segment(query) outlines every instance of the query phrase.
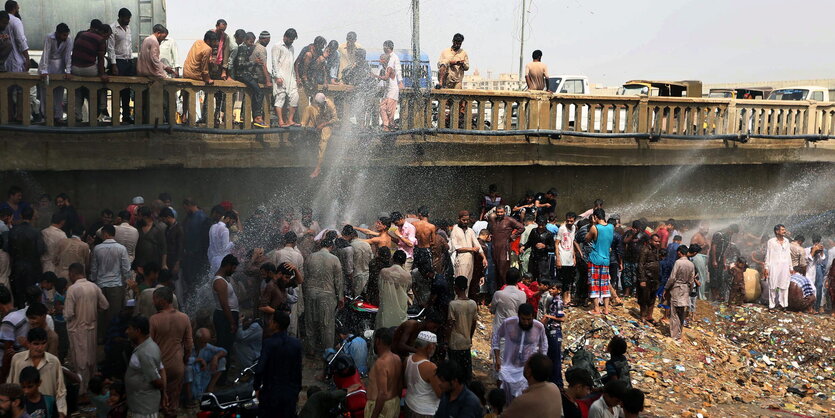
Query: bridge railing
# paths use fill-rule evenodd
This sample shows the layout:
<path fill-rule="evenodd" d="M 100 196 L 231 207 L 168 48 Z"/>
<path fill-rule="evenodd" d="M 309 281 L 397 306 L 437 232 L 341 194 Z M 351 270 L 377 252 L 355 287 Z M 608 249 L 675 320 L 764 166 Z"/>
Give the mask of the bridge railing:
<path fill-rule="evenodd" d="M 674 136 L 694 136 L 736 134 L 772 135 L 835 135 L 835 103 L 815 102 L 632 96 L 553 95 L 545 92 L 528 92 L 440 89 L 417 95 L 407 89 L 402 91 L 398 113 L 401 129 L 453 129 L 467 131 L 557 130 L 568 132 L 619 134 L 643 133 Z M 136 124 L 202 126 L 217 130 L 247 129 L 253 125 L 250 92 L 244 84 L 230 80 L 207 85 L 201 81 L 182 79 L 159 80 L 142 77 L 111 77 L 106 84 L 98 78 L 52 75 L 48 82 L 35 75 L 0 72 L 0 125 L 16 123 L 26 126 L 31 124 L 28 111 L 35 99 L 42 101 L 44 124 L 51 127 L 63 117 L 54 111 L 67 112 L 66 126 L 101 126 L 97 117 L 101 108 L 107 108 L 116 126 L 121 116 L 121 91 L 132 92 L 131 108 Z M 352 86 L 319 86 L 326 94 L 334 99 L 345 119 L 354 117 L 374 126 L 380 118 L 376 92 L 364 95 L 362 109 L 356 109 Z M 262 87 L 264 115 L 272 114 L 271 88 Z M 307 101 L 301 97 L 299 116 Z M 64 103 L 54 106 L 63 97 Z"/>
<path fill-rule="evenodd" d="M 199 118 L 212 122 L 216 111 L 224 113 L 229 117 L 219 118 L 220 124 L 207 123 L 217 129 L 250 128 L 252 109 L 250 104 L 249 91 L 244 84 L 230 80 L 219 80 L 208 86 L 201 81 L 185 79 L 169 79 L 161 80 L 142 77 L 129 77 L 111 76 L 106 84 L 99 77 L 88 77 L 51 75 L 48 82 L 35 75 L 12 73 L 0 73 L 0 124 L 9 124 L 16 116 L 11 110 L 20 107 L 23 111 L 19 123 L 25 126 L 30 125 L 29 111 L 34 100 L 41 101 L 45 126 L 55 126 L 56 119 L 61 120 L 63 115 L 55 115 L 56 110 L 66 111 L 66 125 L 72 127 L 87 123 L 93 127 L 100 126 L 99 115 L 105 108 L 116 126 L 121 118 L 121 98 L 123 91 L 130 92 L 132 98 L 130 105 L 136 124 L 165 124 L 195 126 Z M 265 115 L 271 110 L 270 88 L 264 88 L 265 99 L 262 103 Z M 63 106 L 53 106 L 57 100 L 64 100 Z"/>

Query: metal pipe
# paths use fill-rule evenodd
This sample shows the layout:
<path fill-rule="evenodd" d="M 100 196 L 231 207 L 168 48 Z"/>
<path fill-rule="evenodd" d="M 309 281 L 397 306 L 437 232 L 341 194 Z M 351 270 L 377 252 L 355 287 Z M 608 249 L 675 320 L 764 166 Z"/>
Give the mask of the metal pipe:
<path fill-rule="evenodd" d="M 691 140 L 724 140 L 745 143 L 750 138 L 756 138 L 776 140 L 793 140 L 800 139 L 813 142 L 835 139 L 833 135 L 778 135 L 750 134 L 685 135 L 658 133 L 607 133 L 538 129 L 508 130 L 469 130 L 445 128 L 420 128 L 389 132 L 376 133 L 377 136 L 384 137 L 411 135 L 446 135 L 491 136 L 501 137 L 508 136 L 547 137 L 562 136 L 570 136 L 584 138 L 603 138 L 607 139 L 622 138 L 655 140 L 660 139 Z M 30 126 L 16 125 L 0 125 L 0 131 L 52 134 L 103 134 L 141 132 L 170 132 L 222 135 L 254 135 L 287 133 L 313 131 L 313 127 L 293 127 L 254 129 L 217 129 L 205 127 L 193 127 L 177 125 L 149 125 L 130 125 L 91 127 L 53 127 L 34 125 Z"/>

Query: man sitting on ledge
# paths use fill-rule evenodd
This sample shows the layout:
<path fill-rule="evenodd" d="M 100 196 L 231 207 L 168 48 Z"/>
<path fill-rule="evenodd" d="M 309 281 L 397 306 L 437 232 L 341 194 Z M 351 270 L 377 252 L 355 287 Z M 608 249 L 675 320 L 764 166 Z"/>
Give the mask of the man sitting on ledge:
<path fill-rule="evenodd" d="M 320 174 L 321 166 L 328 142 L 332 134 L 332 126 L 338 119 L 335 105 L 331 99 L 326 97 L 323 93 L 319 92 L 314 97 L 313 103 L 305 109 L 302 119 L 302 126 L 309 127 L 314 127 L 319 133 L 319 148 L 316 167 L 309 177 L 314 178 Z"/>
<path fill-rule="evenodd" d="M 209 30 L 204 35 L 204 39 L 195 41 L 190 49 L 183 66 L 183 77 L 187 79 L 201 80 L 207 85 L 212 85 L 213 81 L 210 76 L 209 71 L 209 65 L 213 48 L 217 47 L 218 41 L 218 35 L 213 31 Z M 188 112 L 189 106 L 187 106 L 189 97 L 183 92 L 184 98 L 183 102 L 184 110 L 184 121 L 189 117 Z"/>

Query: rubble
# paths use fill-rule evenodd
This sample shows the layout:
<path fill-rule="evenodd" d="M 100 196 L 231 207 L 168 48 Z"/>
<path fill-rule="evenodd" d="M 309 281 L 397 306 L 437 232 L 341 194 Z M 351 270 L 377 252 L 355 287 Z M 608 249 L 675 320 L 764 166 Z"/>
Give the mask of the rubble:
<path fill-rule="evenodd" d="M 634 300 L 626 300 L 624 306 L 614 308 L 609 316 L 593 316 L 579 308 L 569 308 L 566 313 L 563 348 L 570 346 L 591 329 L 604 328 L 587 339 L 586 346 L 596 357 L 601 369 L 608 355 L 604 350 L 610 338 L 617 333 L 629 342 L 628 358 L 631 364 L 633 386 L 644 390 L 651 405 L 647 416 L 773 416 L 778 412 L 814 416 L 835 416 L 835 346 L 832 341 L 835 331 L 835 318 L 829 315 L 815 315 L 787 312 L 770 312 L 763 306 L 751 304 L 735 307 L 699 301 L 695 318 L 684 332 L 685 337 L 679 343 L 669 337 L 668 326 L 661 321 L 661 312 L 655 310 L 656 325 L 642 324 L 636 320 L 638 308 Z M 564 359 L 564 369 L 570 367 L 571 359 Z"/>

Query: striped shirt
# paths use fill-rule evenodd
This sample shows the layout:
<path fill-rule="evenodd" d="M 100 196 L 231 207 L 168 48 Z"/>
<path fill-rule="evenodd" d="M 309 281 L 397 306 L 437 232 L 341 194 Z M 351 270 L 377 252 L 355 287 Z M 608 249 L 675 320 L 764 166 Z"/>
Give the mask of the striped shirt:
<path fill-rule="evenodd" d="M 815 295 L 815 290 L 811 283 L 809 279 L 802 275 L 798 274 L 793 274 L 790 278 L 791 282 L 792 282 L 799 286 L 802 290 L 804 299 L 806 297 Z"/>
<path fill-rule="evenodd" d="M 73 45 L 72 56 L 72 65 L 78 67 L 89 67 L 97 64 L 98 54 L 106 51 L 106 40 L 101 36 L 91 31 L 85 31 L 78 34 Z"/>

